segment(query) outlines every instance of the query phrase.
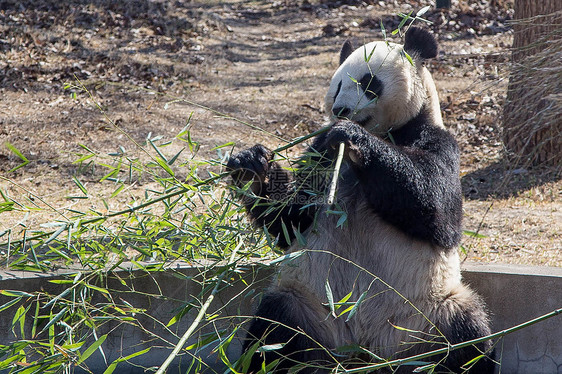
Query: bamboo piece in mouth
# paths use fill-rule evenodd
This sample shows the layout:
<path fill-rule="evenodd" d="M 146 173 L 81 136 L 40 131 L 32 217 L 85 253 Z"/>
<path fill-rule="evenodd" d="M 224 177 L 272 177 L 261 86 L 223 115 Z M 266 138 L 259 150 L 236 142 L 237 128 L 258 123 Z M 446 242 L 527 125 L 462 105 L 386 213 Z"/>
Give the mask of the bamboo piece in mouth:
<path fill-rule="evenodd" d="M 341 142 L 339 145 L 339 149 L 334 169 L 334 172 L 330 187 L 327 203 L 330 205 L 334 204 L 337 185 L 339 174 L 340 169 L 344 154 L 345 147 L 345 143 Z"/>

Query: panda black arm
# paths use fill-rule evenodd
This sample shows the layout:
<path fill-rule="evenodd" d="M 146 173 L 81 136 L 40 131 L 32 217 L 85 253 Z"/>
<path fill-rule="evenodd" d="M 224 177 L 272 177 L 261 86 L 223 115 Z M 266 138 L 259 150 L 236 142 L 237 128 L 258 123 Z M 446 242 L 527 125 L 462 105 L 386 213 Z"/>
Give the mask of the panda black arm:
<path fill-rule="evenodd" d="M 295 187 L 302 183 L 289 172 L 273 161 L 273 153 L 264 146 L 258 144 L 233 156 L 228 161 L 227 168 L 232 171 L 233 184 L 238 187 L 239 196 L 246 208 L 247 213 L 255 224 L 260 227 L 265 227 L 271 235 L 278 238 L 278 245 L 282 248 L 287 248 L 296 236 L 293 230 L 305 231 L 313 222 L 316 206 L 307 204 L 309 197 L 304 189 Z M 251 182 L 249 190 L 244 191 L 239 189 Z"/>
<path fill-rule="evenodd" d="M 339 122 L 327 135 L 325 141 L 331 148 L 343 140 L 349 145 L 348 157 L 371 207 L 380 217 L 413 237 L 428 241 L 441 247 L 450 248 L 456 246 L 461 239 L 462 201 L 459 174 L 459 148 L 453 137 L 444 130 L 432 125 L 423 113 L 399 129 L 391 133 L 395 145 L 370 134 L 357 124 L 349 121 Z"/>

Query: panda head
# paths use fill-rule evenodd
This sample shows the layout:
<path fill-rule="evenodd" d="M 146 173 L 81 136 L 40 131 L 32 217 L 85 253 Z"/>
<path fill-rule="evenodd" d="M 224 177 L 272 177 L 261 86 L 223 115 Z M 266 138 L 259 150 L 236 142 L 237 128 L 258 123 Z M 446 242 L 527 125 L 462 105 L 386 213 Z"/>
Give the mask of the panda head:
<path fill-rule="evenodd" d="M 404 45 L 379 41 L 369 43 L 353 51 L 350 42 L 345 42 L 340 54 L 340 65 L 333 76 L 325 101 L 325 107 L 331 119 L 346 118 L 355 121 L 372 133 L 379 134 L 398 129 L 420 113 L 424 109 L 436 126 L 443 126 L 436 89 L 429 71 L 424 67 L 424 59 L 437 57 L 437 43 L 429 32 L 420 28 L 412 27 L 406 32 Z M 407 58 L 404 51 L 411 57 L 413 64 Z"/>

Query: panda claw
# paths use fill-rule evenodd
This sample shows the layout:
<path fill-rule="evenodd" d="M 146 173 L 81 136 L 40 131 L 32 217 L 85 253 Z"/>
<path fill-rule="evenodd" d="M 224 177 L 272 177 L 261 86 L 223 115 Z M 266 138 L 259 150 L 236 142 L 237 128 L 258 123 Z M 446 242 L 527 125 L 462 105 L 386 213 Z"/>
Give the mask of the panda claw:
<path fill-rule="evenodd" d="M 357 149 L 351 149 L 346 153 L 348 154 L 348 158 L 350 159 L 352 163 L 357 164 L 361 163 L 362 156 L 361 158 L 360 153 Z M 354 146 L 353 148 L 355 148 Z"/>
<path fill-rule="evenodd" d="M 271 160 L 273 156 L 272 152 L 261 144 L 257 144 L 254 146 L 240 152 L 230 158 L 226 166 L 227 170 L 232 172 L 233 181 L 235 185 L 242 186 L 252 179 L 256 181 L 263 181 L 269 169 Z"/>

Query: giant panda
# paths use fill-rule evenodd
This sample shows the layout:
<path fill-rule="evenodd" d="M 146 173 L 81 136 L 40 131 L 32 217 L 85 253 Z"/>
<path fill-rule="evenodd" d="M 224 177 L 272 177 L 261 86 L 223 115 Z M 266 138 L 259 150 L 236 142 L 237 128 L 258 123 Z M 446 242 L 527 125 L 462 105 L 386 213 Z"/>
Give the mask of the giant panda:
<path fill-rule="evenodd" d="M 264 368 L 271 372 L 328 373 L 339 363 L 349 367 L 408 357 L 491 334 L 484 301 L 461 281 L 458 247 L 461 236 L 462 199 L 459 177 L 459 151 L 456 141 L 444 128 L 435 85 L 423 61 L 437 56 L 437 43 L 431 34 L 422 28 L 410 27 L 405 36 L 403 45 L 380 40 L 354 50 L 347 41 L 340 52 L 340 65 L 332 78 L 325 100 L 331 128 L 317 136 L 294 168 L 283 167 L 275 160 L 272 151 L 259 144 L 233 155 L 226 164 L 252 221 L 277 239 L 279 246 L 295 256 L 279 266 L 277 275 L 263 296 L 248 330 L 244 348 L 253 355 L 248 372 L 257 372 Z M 488 341 L 443 355 L 421 359 L 427 363 L 438 363 L 435 372 L 465 372 L 465 364 L 477 357 L 482 357 L 468 366 L 471 373 L 493 373 L 492 342 Z M 325 198 L 330 182 L 333 165 L 341 143 L 345 144 L 344 160 L 339 175 L 336 204 L 329 206 Z M 387 368 L 388 372 L 410 373 L 418 366 L 404 365 Z"/>

